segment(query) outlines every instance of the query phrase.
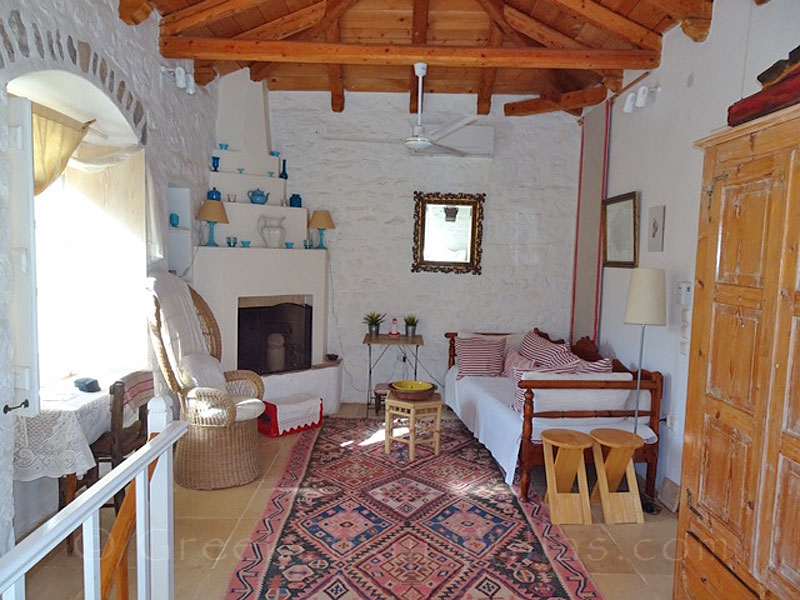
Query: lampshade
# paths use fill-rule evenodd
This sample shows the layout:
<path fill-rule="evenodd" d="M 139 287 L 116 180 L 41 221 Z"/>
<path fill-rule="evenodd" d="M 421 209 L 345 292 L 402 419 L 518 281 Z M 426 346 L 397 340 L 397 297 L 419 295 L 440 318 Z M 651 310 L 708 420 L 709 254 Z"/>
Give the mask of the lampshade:
<path fill-rule="evenodd" d="M 637 268 L 632 270 L 624 322 L 629 324 L 652 325 L 666 325 L 666 297 L 665 270 L 656 268 Z"/>
<path fill-rule="evenodd" d="M 202 221 L 227 224 L 229 221 L 225 210 L 224 205 L 221 201 L 213 200 L 205 200 L 200 209 L 197 215 L 198 220 Z"/>
<path fill-rule="evenodd" d="M 330 213 L 328 210 L 315 210 L 313 213 L 310 221 L 308 227 L 312 229 L 336 229 Z"/>

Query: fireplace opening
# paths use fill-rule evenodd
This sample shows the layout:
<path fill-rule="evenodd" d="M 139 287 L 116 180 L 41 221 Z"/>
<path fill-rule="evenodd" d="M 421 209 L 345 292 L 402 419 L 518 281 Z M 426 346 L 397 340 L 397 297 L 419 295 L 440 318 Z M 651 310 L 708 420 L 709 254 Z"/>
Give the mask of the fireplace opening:
<path fill-rule="evenodd" d="M 254 371 L 260 375 L 306 369 L 311 367 L 312 323 L 312 307 L 308 296 L 272 296 L 270 297 L 240 298 L 238 309 L 238 349 L 237 362 L 238 368 Z"/>

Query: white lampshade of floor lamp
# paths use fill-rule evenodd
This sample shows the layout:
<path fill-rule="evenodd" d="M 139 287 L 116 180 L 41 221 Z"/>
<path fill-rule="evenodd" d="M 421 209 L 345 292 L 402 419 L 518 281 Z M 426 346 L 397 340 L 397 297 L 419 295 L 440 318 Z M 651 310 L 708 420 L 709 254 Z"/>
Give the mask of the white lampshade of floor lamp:
<path fill-rule="evenodd" d="M 641 326 L 636 395 L 636 405 L 634 427 L 634 433 L 638 432 L 638 426 L 640 407 L 641 378 L 645 333 L 646 325 L 654 325 L 661 326 L 666 325 L 666 278 L 664 269 L 640 267 L 632 270 L 624 320 L 625 324 L 637 324 Z"/>

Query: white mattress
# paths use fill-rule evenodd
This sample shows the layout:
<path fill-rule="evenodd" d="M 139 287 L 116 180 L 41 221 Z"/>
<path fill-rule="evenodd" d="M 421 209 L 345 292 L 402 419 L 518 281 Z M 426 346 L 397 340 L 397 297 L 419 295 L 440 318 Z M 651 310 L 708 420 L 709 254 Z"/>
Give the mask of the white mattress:
<path fill-rule="evenodd" d="M 513 484 L 521 438 L 523 416 L 511 407 L 515 397 L 516 387 L 511 379 L 504 377 L 466 377 L 457 381 L 457 367 L 452 367 L 447 374 L 445 384 L 445 404 L 450 407 L 480 442 L 484 444 L 504 471 L 508 485 Z M 568 428 L 587 433 L 596 428 L 603 427 L 633 431 L 634 418 L 586 418 L 582 419 L 548 418 L 535 418 L 533 425 L 533 441 L 540 441 L 543 430 L 555 428 Z M 657 439 L 655 432 L 647 425 L 650 417 L 640 417 L 640 424 L 637 433 L 642 436 L 646 443 L 654 443 Z M 609 408 L 600 405 L 588 405 L 580 408 L 594 410 Z M 645 403 L 643 396 L 642 410 L 649 409 L 649 397 Z M 577 407 L 569 406 L 573 411 Z"/>

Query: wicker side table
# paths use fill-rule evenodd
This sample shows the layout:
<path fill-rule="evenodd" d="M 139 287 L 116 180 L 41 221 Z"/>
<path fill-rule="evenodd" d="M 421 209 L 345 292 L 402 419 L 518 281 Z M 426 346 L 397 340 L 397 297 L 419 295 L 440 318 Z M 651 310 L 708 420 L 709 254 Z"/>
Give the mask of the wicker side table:
<path fill-rule="evenodd" d="M 390 391 L 386 397 L 385 420 L 385 452 L 390 453 L 392 441 L 409 445 L 409 461 L 415 460 L 416 444 L 433 444 L 434 453 L 437 457 L 440 452 L 441 419 L 443 405 L 441 395 L 436 392 L 428 401 L 407 401 L 396 399 Z M 434 427 L 432 436 L 420 439 L 417 438 L 417 431 L 418 421 L 425 418 L 434 418 Z M 408 437 L 394 437 L 394 422 L 396 418 L 409 420 L 409 432 Z"/>

